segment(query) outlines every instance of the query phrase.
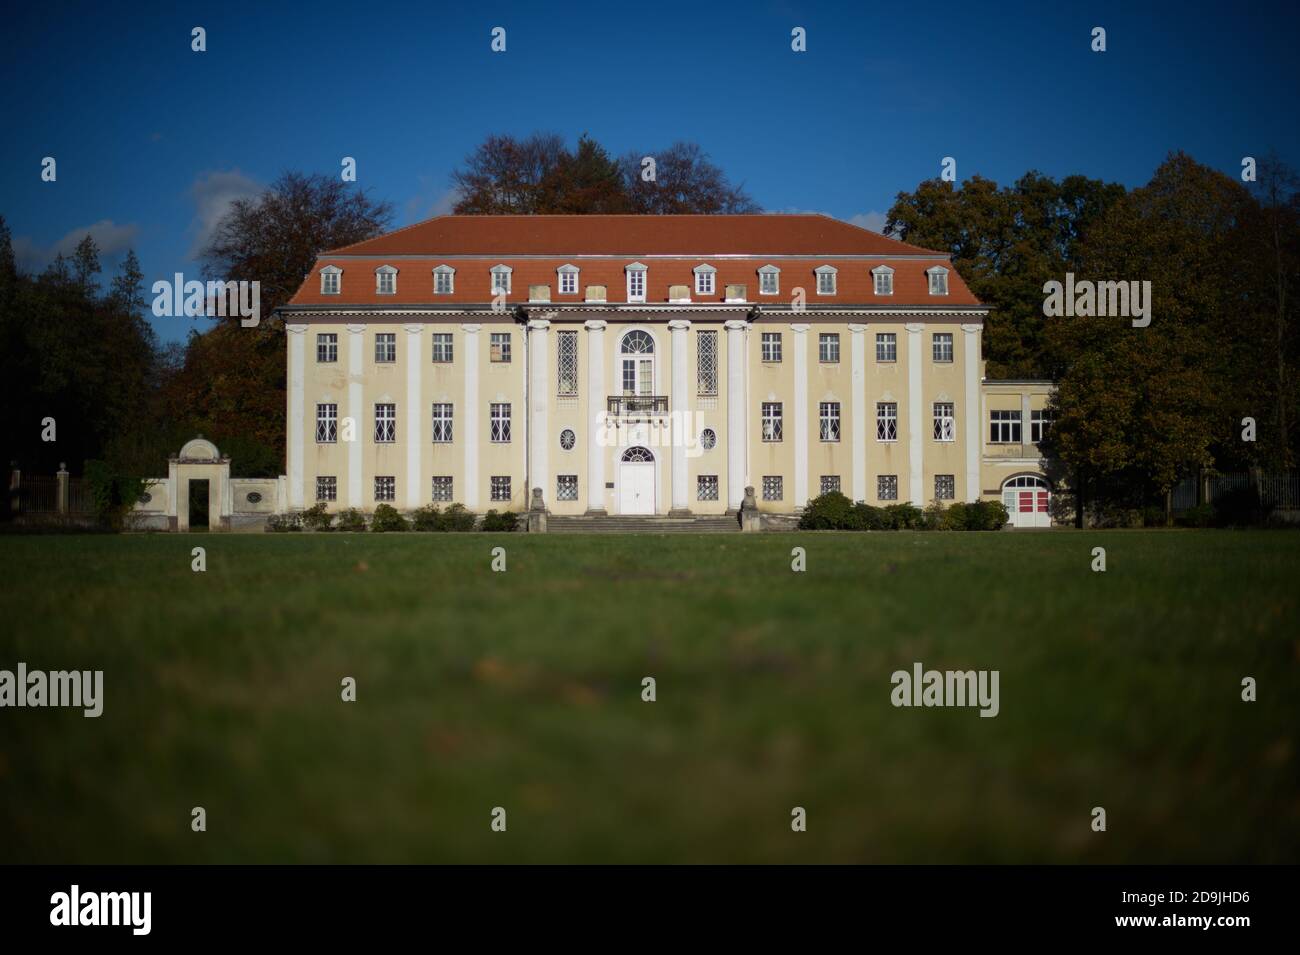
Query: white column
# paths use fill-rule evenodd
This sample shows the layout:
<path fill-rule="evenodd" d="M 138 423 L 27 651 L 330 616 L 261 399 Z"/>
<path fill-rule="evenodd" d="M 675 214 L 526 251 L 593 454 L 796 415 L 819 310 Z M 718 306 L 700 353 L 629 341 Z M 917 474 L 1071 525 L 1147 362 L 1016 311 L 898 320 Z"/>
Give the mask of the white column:
<path fill-rule="evenodd" d="M 979 500 L 981 493 L 981 480 L 980 471 L 982 412 L 980 400 L 981 386 L 979 367 L 980 351 L 979 334 L 981 325 L 963 324 L 964 376 L 964 426 L 966 459 L 965 500 L 970 503 Z"/>
<path fill-rule="evenodd" d="M 587 512 L 605 513 L 605 456 L 608 450 L 603 444 L 606 407 L 604 332 L 607 324 L 605 320 L 594 319 L 585 321 L 587 332 L 587 365 L 588 377 L 587 400 L 588 407 L 586 444 L 587 460 Z"/>
<path fill-rule="evenodd" d="M 290 509 L 302 509 L 304 505 L 304 493 L 303 480 L 305 412 L 304 401 L 305 375 L 305 336 L 308 326 L 304 324 L 285 324 L 288 335 L 288 384 L 287 467 L 290 492 Z"/>
<path fill-rule="evenodd" d="M 671 509 L 675 512 L 689 512 L 687 454 L 689 437 L 688 428 L 691 424 L 691 413 L 689 408 L 688 375 L 688 343 L 687 334 L 691 323 L 687 320 L 673 320 L 667 323 L 671 333 L 671 362 L 670 418 L 672 425 L 672 439 L 671 456 L 672 466 Z"/>
<path fill-rule="evenodd" d="M 365 326 L 360 324 L 346 325 L 348 333 L 348 395 L 347 416 L 351 419 L 350 436 L 347 446 L 346 502 L 349 508 L 360 508 L 362 504 L 362 444 L 365 432 L 364 427 L 366 420 L 363 409 L 364 391 L 364 338 Z"/>
<path fill-rule="evenodd" d="M 548 398 L 552 387 L 548 372 L 549 368 L 547 334 L 550 322 L 544 319 L 528 320 L 529 338 L 528 357 L 530 377 L 528 398 L 530 419 L 527 435 L 529 447 L 529 486 L 525 500 L 528 506 L 532 500 L 532 489 L 540 487 L 545 501 L 553 501 L 554 490 L 550 485 L 548 467 L 549 436 L 548 431 Z"/>
<path fill-rule="evenodd" d="M 431 432 L 427 432 L 423 424 L 423 402 L 421 382 L 423 364 L 422 351 L 423 324 L 409 324 L 404 326 L 406 332 L 407 380 L 405 442 L 407 460 L 406 489 L 407 507 L 412 509 L 420 507 L 423 500 L 431 499 L 431 490 L 426 493 L 422 488 L 421 451 L 425 442 L 431 440 Z"/>
<path fill-rule="evenodd" d="M 793 335 L 793 353 L 795 380 L 794 388 L 793 431 L 795 463 L 794 484 L 794 505 L 797 510 L 802 510 L 808 502 L 809 427 L 808 422 L 809 411 L 808 392 L 808 324 L 790 324 Z"/>
<path fill-rule="evenodd" d="M 480 434 L 479 411 L 479 324 L 463 324 L 464 338 L 464 384 L 465 388 L 462 417 L 460 428 L 465 457 L 463 471 L 464 487 L 453 495 L 459 498 L 470 512 L 476 510 L 479 504 L 479 454 L 478 449 Z"/>
<path fill-rule="evenodd" d="M 924 326 L 919 323 L 909 323 L 905 326 L 908 333 L 908 413 L 910 490 L 909 497 L 912 504 L 924 508 L 926 501 L 923 491 L 923 426 L 927 416 L 922 405 L 922 333 Z"/>
<path fill-rule="evenodd" d="M 728 508 L 737 511 L 743 502 L 746 475 L 747 443 L 746 373 L 747 366 L 746 345 L 746 334 L 747 322 L 743 320 L 729 320 L 724 324 L 727 331 L 727 427 L 728 459 Z"/>
<path fill-rule="evenodd" d="M 865 501 L 867 484 L 867 416 L 865 392 L 865 345 L 867 324 L 850 324 L 851 340 L 851 405 L 853 450 L 852 459 L 851 498 L 855 501 Z"/>

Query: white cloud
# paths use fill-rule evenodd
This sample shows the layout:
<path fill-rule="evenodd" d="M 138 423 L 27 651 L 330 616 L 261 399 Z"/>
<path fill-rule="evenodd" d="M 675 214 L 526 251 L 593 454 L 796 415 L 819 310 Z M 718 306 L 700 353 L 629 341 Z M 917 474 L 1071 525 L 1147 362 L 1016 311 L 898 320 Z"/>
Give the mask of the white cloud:
<path fill-rule="evenodd" d="M 850 224 L 879 233 L 883 233 L 887 217 L 885 213 L 873 211 L 854 215 L 847 220 Z"/>
<path fill-rule="evenodd" d="M 98 246 L 101 264 L 109 263 L 121 257 L 131 246 L 139 234 L 140 227 L 135 223 L 119 224 L 107 219 L 103 219 L 89 225 L 69 230 L 61 239 L 48 246 L 43 246 L 26 236 L 15 236 L 12 241 L 16 262 L 23 270 L 34 273 L 41 272 L 60 253 L 69 257 L 88 233 Z"/>
<path fill-rule="evenodd" d="M 212 236 L 217 226 L 232 202 L 244 198 L 250 198 L 263 192 L 261 185 L 236 169 L 228 171 L 213 171 L 200 176 L 190 188 L 190 194 L 195 204 L 195 216 L 188 229 L 193 237 L 189 254 L 191 259 L 197 258 Z"/>
<path fill-rule="evenodd" d="M 405 219 L 410 222 L 421 221 L 431 217 L 450 214 L 461 197 L 459 190 L 454 187 L 448 188 L 437 195 L 430 176 L 419 176 L 420 190 L 403 204 L 403 212 Z"/>

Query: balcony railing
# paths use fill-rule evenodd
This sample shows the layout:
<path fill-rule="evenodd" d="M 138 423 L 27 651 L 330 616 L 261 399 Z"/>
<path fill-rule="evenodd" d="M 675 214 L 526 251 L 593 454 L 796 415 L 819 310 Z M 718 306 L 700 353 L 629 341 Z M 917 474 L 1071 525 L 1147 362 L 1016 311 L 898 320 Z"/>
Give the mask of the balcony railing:
<path fill-rule="evenodd" d="M 616 417 L 662 415 L 668 415 L 668 396 L 630 395 L 608 396 L 607 410 L 609 416 Z"/>
<path fill-rule="evenodd" d="M 984 456 L 988 458 L 1039 458 L 1041 453 L 1036 445 L 1030 442 L 995 443 L 986 442 L 984 446 Z"/>

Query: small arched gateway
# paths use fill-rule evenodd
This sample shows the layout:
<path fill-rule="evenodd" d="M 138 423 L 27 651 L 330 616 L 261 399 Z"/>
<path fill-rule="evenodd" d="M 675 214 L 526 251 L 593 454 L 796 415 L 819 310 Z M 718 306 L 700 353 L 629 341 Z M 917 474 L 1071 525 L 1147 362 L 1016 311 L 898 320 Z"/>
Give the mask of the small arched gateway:
<path fill-rule="evenodd" d="M 146 481 L 145 490 L 132 512 L 131 523 L 132 529 L 186 531 L 202 527 L 212 531 L 261 530 L 271 514 L 285 512 L 284 478 L 231 478 L 230 458 L 221 454 L 215 444 L 200 435 L 186 443 L 177 455 L 169 459 L 168 477 Z"/>
<path fill-rule="evenodd" d="M 1051 527 L 1050 502 L 1051 493 L 1049 484 L 1043 476 L 1029 474 L 1012 477 L 1002 484 L 1002 501 L 1009 514 L 1011 526 L 1018 528 Z"/>

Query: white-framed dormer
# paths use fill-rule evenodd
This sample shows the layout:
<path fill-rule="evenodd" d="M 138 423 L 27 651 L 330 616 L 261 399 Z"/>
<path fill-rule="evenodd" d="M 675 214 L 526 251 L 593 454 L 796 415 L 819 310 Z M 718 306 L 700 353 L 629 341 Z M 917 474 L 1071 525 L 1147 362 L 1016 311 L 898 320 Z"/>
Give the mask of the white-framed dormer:
<path fill-rule="evenodd" d="M 815 269 L 817 295 L 832 296 L 837 294 L 837 275 L 838 271 L 834 266 L 824 265 Z"/>
<path fill-rule="evenodd" d="M 398 270 L 390 265 L 385 264 L 375 269 L 376 281 L 376 295 L 395 295 L 397 290 L 397 278 Z"/>
<path fill-rule="evenodd" d="M 693 271 L 695 278 L 695 294 L 699 296 L 711 296 L 716 295 L 716 268 L 705 263 L 695 267 Z"/>
<path fill-rule="evenodd" d="M 948 276 L 949 270 L 942 266 L 935 266 L 926 270 L 929 281 L 929 295 L 948 295 Z"/>
<path fill-rule="evenodd" d="M 627 294 L 626 301 L 630 303 L 646 303 L 647 266 L 638 262 L 634 262 L 625 267 Z"/>
<path fill-rule="evenodd" d="M 454 284 L 455 268 L 443 263 L 433 269 L 433 290 L 435 295 L 449 295 L 454 293 Z"/>
<path fill-rule="evenodd" d="M 509 265 L 499 264 L 490 269 L 491 278 L 490 291 L 494 295 L 500 292 L 510 293 L 511 291 L 513 269 Z"/>
<path fill-rule="evenodd" d="M 773 265 L 767 264 L 758 269 L 760 295 L 778 295 L 780 290 L 780 269 Z"/>
<path fill-rule="evenodd" d="M 577 295 L 579 291 L 579 269 L 571 264 L 564 264 L 557 268 L 557 295 Z"/>
<path fill-rule="evenodd" d="M 342 269 L 332 265 L 328 265 L 321 269 L 320 275 L 321 279 L 321 294 L 326 295 L 336 295 L 340 294 Z"/>
<path fill-rule="evenodd" d="M 873 277 L 873 293 L 878 296 L 889 296 L 894 294 L 894 269 L 886 265 L 880 265 L 870 271 Z"/>

